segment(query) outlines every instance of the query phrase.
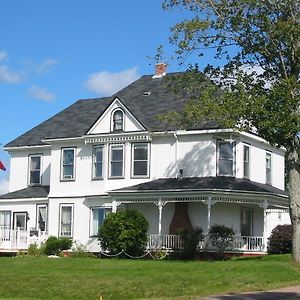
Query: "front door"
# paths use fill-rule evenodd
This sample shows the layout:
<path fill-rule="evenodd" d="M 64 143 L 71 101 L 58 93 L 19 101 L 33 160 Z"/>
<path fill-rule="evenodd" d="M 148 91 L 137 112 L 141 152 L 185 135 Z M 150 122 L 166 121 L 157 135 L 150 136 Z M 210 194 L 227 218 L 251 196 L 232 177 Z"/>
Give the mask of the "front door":
<path fill-rule="evenodd" d="M 22 230 L 26 230 L 27 228 L 27 212 L 17 212 L 15 213 L 14 214 L 14 229 L 17 230 L 17 229 Z"/>

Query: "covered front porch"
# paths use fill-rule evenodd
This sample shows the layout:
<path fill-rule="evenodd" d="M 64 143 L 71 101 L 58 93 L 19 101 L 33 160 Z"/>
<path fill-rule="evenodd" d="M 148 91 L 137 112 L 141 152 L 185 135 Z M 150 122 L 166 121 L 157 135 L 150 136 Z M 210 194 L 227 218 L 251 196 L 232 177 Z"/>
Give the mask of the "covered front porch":
<path fill-rule="evenodd" d="M 218 224 L 233 228 L 235 236 L 229 247 L 229 252 L 256 253 L 266 253 L 268 238 L 275 222 L 267 222 L 272 214 L 287 213 L 288 205 L 288 198 L 285 192 L 270 186 L 234 178 L 224 178 L 222 183 L 219 178 L 188 178 L 180 179 L 174 178 L 172 179 L 161 179 L 111 192 L 113 213 L 123 207 L 135 209 L 141 211 L 149 222 L 149 230 L 148 249 L 157 249 L 161 248 L 169 250 L 182 249 L 183 245 L 177 229 L 201 227 L 205 238 L 198 245 L 198 251 L 217 251 L 216 247 L 209 237 L 208 233 L 212 225 Z M 223 188 L 226 183 L 227 189 Z"/>

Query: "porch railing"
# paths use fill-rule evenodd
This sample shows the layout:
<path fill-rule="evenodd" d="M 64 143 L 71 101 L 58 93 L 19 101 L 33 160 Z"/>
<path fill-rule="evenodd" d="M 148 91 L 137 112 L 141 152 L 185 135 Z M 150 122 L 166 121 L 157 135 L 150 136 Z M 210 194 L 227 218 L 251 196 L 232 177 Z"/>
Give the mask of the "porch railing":
<path fill-rule="evenodd" d="M 236 251 L 259 252 L 265 252 L 265 248 L 263 242 L 263 237 L 257 236 L 235 236 L 233 241 L 229 242 L 228 250 Z M 183 248 L 183 243 L 179 235 L 160 235 L 152 234 L 148 236 L 148 243 L 147 248 L 152 249 L 163 248 L 168 250 L 181 249 Z M 198 248 L 200 250 L 217 250 L 216 244 L 206 236 L 204 236 L 204 240 L 199 243 Z"/>
<path fill-rule="evenodd" d="M 46 232 L 39 232 L 38 235 L 30 235 L 30 231 L 18 229 L 17 230 L 5 229 L 0 229 L 0 250 L 23 250 L 28 249 L 28 245 L 35 243 L 39 245 L 46 240 L 48 236 Z"/>

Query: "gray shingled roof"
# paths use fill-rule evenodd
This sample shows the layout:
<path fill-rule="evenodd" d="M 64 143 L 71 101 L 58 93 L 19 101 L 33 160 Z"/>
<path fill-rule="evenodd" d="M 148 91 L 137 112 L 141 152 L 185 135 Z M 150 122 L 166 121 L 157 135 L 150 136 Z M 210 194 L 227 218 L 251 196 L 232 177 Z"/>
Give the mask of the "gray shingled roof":
<path fill-rule="evenodd" d="M 47 198 L 49 193 L 49 186 L 29 186 L 29 187 L 19 190 L 9 193 L 2 195 L 0 195 L 0 200 L 9 199 L 17 199 L 36 198 Z"/>
<path fill-rule="evenodd" d="M 165 78 L 182 74 L 180 73 L 172 73 L 163 78 L 153 79 L 151 75 L 146 75 L 131 84 L 115 94 L 112 97 L 92 99 L 80 100 L 54 116 L 5 145 L 5 147 L 15 147 L 24 146 L 43 145 L 42 139 L 51 138 L 79 137 L 87 133 L 88 131 L 98 119 L 115 98 L 118 97 L 122 102 L 144 126 L 148 131 L 163 131 L 173 129 L 173 127 L 157 120 L 156 117 L 159 114 L 174 111 L 181 111 L 188 98 L 172 94 L 162 84 Z M 205 122 L 199 128 L 217 128 L 216 124 L 212 122 Z M 144 92 L 150 92 L 150 95 L 144 96 Z"/>
<path fill-rule="evenodd" d="M 270 185 L 264 184 L 259 183 L 243 179 L 236 178 L 230 177 L 221 177 L 188 177 L 180 179 L 178 178 L 164 178 L 151 181 L 136 185 L 114 190 L 112 193 L 117 192 L 117 193 L 136 192 L 151 192 L 176 191 L 180 192 L 189 191 L 209 191 L 213 190 L 218 191 L 223 191 L 225 190 L 235 192 L 240 192 L 244 191 L 248 192 L 272 194 L 276 195 L 287 196 L 287 192 L 274 187 Z"/>

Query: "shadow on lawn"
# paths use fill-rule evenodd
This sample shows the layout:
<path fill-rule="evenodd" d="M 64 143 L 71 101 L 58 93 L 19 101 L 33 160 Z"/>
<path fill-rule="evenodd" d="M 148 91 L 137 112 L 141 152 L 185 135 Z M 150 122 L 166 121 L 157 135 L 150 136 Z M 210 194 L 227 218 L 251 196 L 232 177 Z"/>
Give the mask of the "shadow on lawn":
<path fill-rule="evenodd" d="M 273 291 L 275 292 L 266 292 L 256 293 L 242 294 L 236 295 L 218 296 L 203 298 L 206 300 L 296 300 L 300 299 L 300 295 L 299 293 L 291 292 L 277 292 Z"/>

